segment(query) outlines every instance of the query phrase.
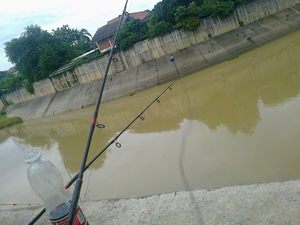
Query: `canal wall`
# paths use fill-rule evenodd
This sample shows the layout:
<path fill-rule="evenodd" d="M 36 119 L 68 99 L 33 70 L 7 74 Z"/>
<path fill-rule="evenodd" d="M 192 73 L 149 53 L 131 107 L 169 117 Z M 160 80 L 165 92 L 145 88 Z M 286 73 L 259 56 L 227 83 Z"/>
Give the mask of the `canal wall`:
<path fill-rule="evenodd" d="M 89 224 L 121 224 L 125 225 L 138 224 L 175 224 L 180 225 L 195 224 L 208 225 L 221 224 L 267 224 L 280 225 L 285 224 L 298 225 L 300 220 L 300 197 L 299 193 L 300 183 L 299 179 L 291 181 L 256 184 L 218 188 L 184 191 L 147 196 L 143 196 L 128 198 L 94 201 L 84 202 L 78 202 L 85 215 Z M 0 224 L 8 224 L 21 225 L 26 224 L 34 218 L 44 207 L 26 207 L 26 208 L 6 210 L 0 210 Z M 47 216 L 45 214 L 34 224 L 38 225 L 51 224 Z"/>
<path fill-rule="evenodd" d="M 269 0 L 265 1 L 257 0 L 239 7 L 230 15 L 224 18 L 212 17 L 202 19 L 199 27 L 193 33 L 178 29 L 164 36 L 139 42 L 132 49 L 117 53 L 113 56 L 119 60 L 111 64 L 103 97 L 103 102 L 139 91 L 178 76 L 180 71 L 186 73 L 195 69 L 203 68 L 213 63 L 271 40 L 275 37 L 299 28 L 300 22 L 299 4 L 300 0 L 287 1 L 281 0 Z M 36 91 L 35 95 L 30 95 L 22 90 L 4 96 L 6 99 L 14 103 L 21 102 L 8 107 L 7 117 L 19 116 L 24 120 L 35 118 L 40 118 L 41 113 L 36 114 L 39 106 L 38 102 L 43 103 L 41 107 L 45 109 L 41 116 L 48 116 L 81 108 L 95 103 L 100 89 L 107 60 L 107 56 L 82 65 L 74 69 L 57 75 L 34 84 Z M 55 98 L 48 98 L 49 102 L 37 99 L 48 94 L 55 94 Z M 25 106 L 29 110 L 23 110 L 30 114 L 19 114 Z M 175 64 L 169 61 L 172 54 L 175 58 Z M 244 25 L 240 26 L 242 21 Z"/>

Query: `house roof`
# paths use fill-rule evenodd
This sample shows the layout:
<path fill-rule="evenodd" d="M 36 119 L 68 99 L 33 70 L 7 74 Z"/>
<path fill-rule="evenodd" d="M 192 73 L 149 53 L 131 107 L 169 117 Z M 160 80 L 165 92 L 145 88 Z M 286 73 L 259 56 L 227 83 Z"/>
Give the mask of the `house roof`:
<path fill-rule="evenodd" d="M 121 15 L 119 15 L 119 16 L 109 21 L 108 21 L 106 25 L 99 28 L 98 29 L 93 37 L 91 41 L 91 44 L 98 42 L 112 36 L 112 35 L 116 33 L 119 24 L 120 18 L 121 20 Z M 127 14 L 127 16 L 125 16 L 123 23 L 135 19 L 139 19 L 142 21 L 148 20 L 153 14 L 146 10 L 147 11 L 144 11 L 132 13 Z"/>
<path fill-rule="evenodd" d="M 16 67 L 14 66 L 12 67 L 8 70 L 7 71 L 8 73 L 12 73 L 16 72 Z"/>
<path fill-rule="evenodd" d="M 117 31 L 120 19 L 119 19 L 117 20 L 116 20 L 99 28 L 98 29 L 93 37 L 91 41 L 91 44 L 95 43 L 111 36 L 117 32 L 115 31 Z M 134 19 L 133 18 L 129 16 L 124 16 L 123 21 L 122 23 L 127 22 L 130 20 Z"/>
<path fill-rule="evenodd" d="M 145 19 L 145 17 L 147 17 L 149 15 L 149 11 L 146 10 L 144 11 L 132 13 L 127 14 L 134 19 L 140 19 L 141 21 Z M 121 15 L 119 15 L 119 16 L 107 22 L 107 24 L 111 23 L 121 18 Z"/>
<path fill-rule="evenodd" d="M 143 18 L 143 21 L 146 21 L 150 19 L 154 14 L 154 12 L 150 12 L 152 13 L 148 13 L 146 16 L 146 17 Z"/>

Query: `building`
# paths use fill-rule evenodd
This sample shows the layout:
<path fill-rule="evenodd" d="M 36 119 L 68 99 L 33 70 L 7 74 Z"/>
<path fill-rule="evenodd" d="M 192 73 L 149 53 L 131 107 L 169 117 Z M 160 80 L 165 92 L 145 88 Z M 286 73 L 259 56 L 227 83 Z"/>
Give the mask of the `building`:
<path fill-rule="evenodd" d="M 107 24 L 99 28 L 98 29 L 93 37 L 91 41 L 91 44 L 96 44 L 100 51 L 100 52 L 104 52 L 109 50 L 112 48 L 114 40 L 113 39 L 114 34 L 117 32 L 118 26 L 121 18 L 121 14 L 119 16 L 107 22 Z M 121 23 L 125 23 L 135 19 L 141 19 L 139 20 L 144 21 L 149 20 L 152 14 L 147 11 L 141 11 L 143 12 L 127 13 L 123 18 L 123 22 Z"/>

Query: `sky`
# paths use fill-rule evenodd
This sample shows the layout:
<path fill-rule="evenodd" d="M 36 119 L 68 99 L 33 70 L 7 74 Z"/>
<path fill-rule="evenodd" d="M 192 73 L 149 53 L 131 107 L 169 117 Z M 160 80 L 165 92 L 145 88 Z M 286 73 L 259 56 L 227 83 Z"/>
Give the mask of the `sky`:
<path fill-rule="evenodd" d="M 14 38 L 18 38 L 23 31 L 24 33 L 24 28 L 31 25 L 39 25 L 44 30 L 51 32 L 52 30 L 62 26 L 68 24 L 70 28 L 76 28 L 79 30 L 83 28 L 88 30 L 91 35 L 93 36 L 98 28 L 106 24 L 106 22 L 116 17 L 122 13 L 125 4 L 125 0 L 90 0 L 86 2 L 66 0 L 51 0 L 46 2 L 34 0 L 18 0 L 16 1 L 7 1 L 0 9 L 0 71 L 4 71 L 13 66 L 8 60 L 4 51 L 4 43 Z M 131 13 L 146 10 L 152 10 L 155 4 L 161 0 L 128 0 L 127 12 Z"/>

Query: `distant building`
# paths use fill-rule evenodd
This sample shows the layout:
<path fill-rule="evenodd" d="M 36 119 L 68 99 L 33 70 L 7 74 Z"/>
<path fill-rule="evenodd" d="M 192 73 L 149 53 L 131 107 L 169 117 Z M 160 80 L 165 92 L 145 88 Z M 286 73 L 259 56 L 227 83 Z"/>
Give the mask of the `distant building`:
<path fill-rule="evenodd" d="M 120 14 L 119 16 L 107 22 L 107 24 L 99 28 L 98 29 L 93 37 L 91 41 L 91 44 L 97 44 L 98 47 L 101 53 L 109 50 L 112 48 L 114 42 L 113 37 L 117 30 L 121 18 Z M 126 14 L 123 18 L 123 22 L 121 23 L 125 23 L 135 19 L 140 19 L 141 21 L 145 21 L 149 19 L 153 15 L 148 11 L 144 11 L 140 12 L 130 13 Z"/>
<path fill-rule="evenodd" d="M 16 67 L 14 67 L 16 66 L 12 67 L 8 70 L 6 72 L 8 73 L 17 74 Z"/>

